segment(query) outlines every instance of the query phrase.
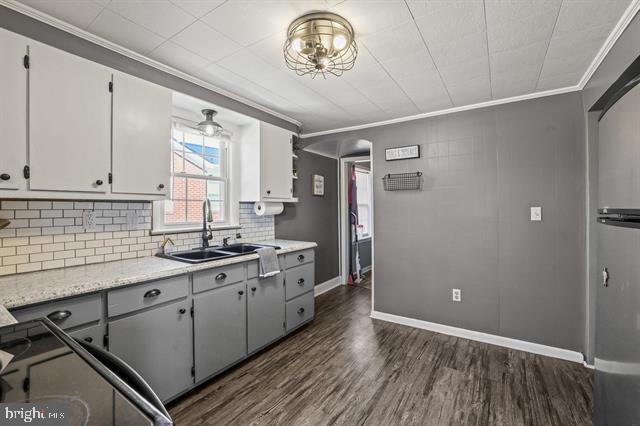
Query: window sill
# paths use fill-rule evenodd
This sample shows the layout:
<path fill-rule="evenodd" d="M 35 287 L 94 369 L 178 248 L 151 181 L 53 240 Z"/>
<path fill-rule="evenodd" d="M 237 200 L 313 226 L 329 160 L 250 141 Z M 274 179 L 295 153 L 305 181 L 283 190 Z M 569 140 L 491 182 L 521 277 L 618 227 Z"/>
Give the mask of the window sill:
<path fill-rule="evenodd" d="M 150 231 L 150 235 L 155 236 L 153 235 L 175 234 L 186 233 L 201 232 L 203 227 L 199 226 L 198 227 L 178 228 L 154 229 Z M 238 229 L 243 228 L 239 225 L 220 225 L 218 226 L 211 226 L 211 230 L 215 231 Z"/>

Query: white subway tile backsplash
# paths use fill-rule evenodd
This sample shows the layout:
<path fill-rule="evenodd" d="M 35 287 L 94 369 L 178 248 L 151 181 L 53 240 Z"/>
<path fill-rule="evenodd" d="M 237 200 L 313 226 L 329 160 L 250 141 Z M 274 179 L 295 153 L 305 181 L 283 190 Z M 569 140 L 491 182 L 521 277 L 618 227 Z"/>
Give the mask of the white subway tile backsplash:
<path fill-rule="evenodd" d="M 164 237 L 160 235 L 150 235 L 152 210 L 152 203 L 146 202 L 128 203 L 124 202 L 46 201 L 35 200 L 31 201 L 0 201 L 0 217 L 12 220 L 10 226 L 0 231 L 0 276 L 18 273 L 149 256 L 156 254 Z M 240 203 L 240 229 L 214 231 L 212 244 L 221 244 L 222 238 L 240 233 L 243 241 L 256 241 L 274 239 L 274 217 L 257 217 L 253 212 L 253 205 L 249 203 Z M 178 234 L 167 234 L 175 243 L 177 251 L 201 246 L 201 235 L 198 231 Z M 89 232 L 84 231 L 82 215 L 84 210 L 94 210 L 96 217 L 97 227 Z M 127 215 L 137 215 L 138 224 L 135 230 L 127 227 Z"/>

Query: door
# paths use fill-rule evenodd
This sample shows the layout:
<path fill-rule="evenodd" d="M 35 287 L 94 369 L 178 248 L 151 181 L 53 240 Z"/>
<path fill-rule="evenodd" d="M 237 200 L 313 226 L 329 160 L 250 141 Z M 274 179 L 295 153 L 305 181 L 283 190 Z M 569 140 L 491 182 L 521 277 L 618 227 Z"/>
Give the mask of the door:
<path fill-rule="evenodd" d="M 21 171 L 26 164 L 27 138 L 27 71 L 23 64 L 24 57 L 27 53 L 27 39 L 0 28 L 0 58 L 4 58 L 0 64 L 0 131 L 2 135 L 0 139 L 0 189 L 24 189 L 24 179 Z"/>
<path fill-rule="evenodd" d="M 195 379 L 198 382 L 221 370 L 246 356 L 247 352 L 246 337 L 246 299 L 245 282 L 235 284 L 222 287 L 212 291 L 194 296 L 194 333 Z"/>
<path fill-rule="evenodd" d="M 247 281 L 248 299 L 247 305 L 248 331 L 248 352 L 252 353 L 284 335 L 285 307 L 283 274 L 281 273 L 275 276 L 264 279 L 256 278 Z"/>
<path fill-rule="evenodd" d="M 29 71 L 29 164 L 31 171 L 28 188 L 35 190 L 68 191 L 105 193 L 108 187 L 108 176 L 110 163 L 111 113 L 111 97 L 108 84 L 111 80 L 111 70 L 95 63 L 33 41 L 29 47 L 30 66 Z"/>
<path fill-rule="evenodd" d="M 191 319 L 186 299 L 146 311 L 113 321 L 109 323 L 109 351 L 119 357 L 133 368 L 145 379 L 161 400 L 165 401 L 188 388 L 192 383 L 191 371 L 192 363 L 192 348 Z"/>
<path fill-rule="evenodd" d="M 171 160 L 171 90 L 122 73 L 115 73 L 113 77 L 113 129 L 112 152 L 112 171 L 113 175 L 112 192 L 117 193 L 165 195 L 169 187 Z"/>
<path fill-rule="evenodd" d="M 292 141 L 292 134 L 288 131 L 266 123 L 260 123 L 261 169 L 261 185 L 263 198 L 288 199 L 292 197 L 292 166 L 293 162 Z"/>

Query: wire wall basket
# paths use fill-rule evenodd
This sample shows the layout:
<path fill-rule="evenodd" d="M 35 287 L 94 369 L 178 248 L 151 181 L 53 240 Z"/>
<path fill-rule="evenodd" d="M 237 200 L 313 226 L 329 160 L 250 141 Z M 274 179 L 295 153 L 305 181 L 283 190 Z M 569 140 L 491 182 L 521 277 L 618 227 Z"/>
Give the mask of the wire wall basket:
<path fill-rule="evenodd" d="M 417 190 L 421 190 L 421 180 L 422 172 L 416 172 L 412 173 L 387 174 L 382 178 L 385 191 L 394 191 Z"/>

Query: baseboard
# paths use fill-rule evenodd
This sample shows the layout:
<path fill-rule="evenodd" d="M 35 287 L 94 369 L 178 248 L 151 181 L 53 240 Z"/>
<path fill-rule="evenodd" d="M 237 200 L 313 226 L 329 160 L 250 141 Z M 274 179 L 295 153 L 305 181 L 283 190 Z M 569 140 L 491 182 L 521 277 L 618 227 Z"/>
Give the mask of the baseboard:
<path fill-rule="evenodd" d="M 509 348 L 532 353 L 561 359 L 584 364 L 584 357 L 582 353 L 578 352 L 515 339 L 444 325 L 376 311 L 371 311 L 371 318 L 404 325 L 462 338 Z"/>
<path fill-rule="evenodd" d="M 314 289 L 314 296 L 316 297 L 338 286 L 342 285 L 342 281 L 340 276 L 338 276 L 333 278 L 315 286 Z"/>

